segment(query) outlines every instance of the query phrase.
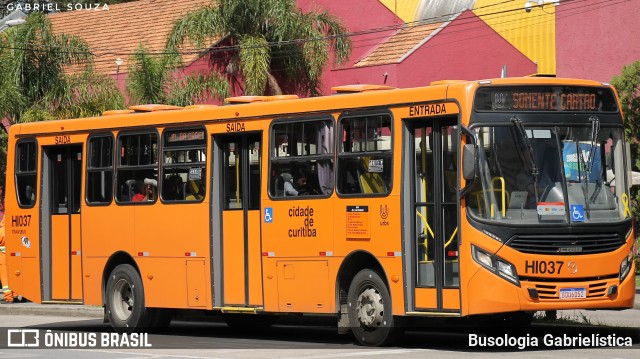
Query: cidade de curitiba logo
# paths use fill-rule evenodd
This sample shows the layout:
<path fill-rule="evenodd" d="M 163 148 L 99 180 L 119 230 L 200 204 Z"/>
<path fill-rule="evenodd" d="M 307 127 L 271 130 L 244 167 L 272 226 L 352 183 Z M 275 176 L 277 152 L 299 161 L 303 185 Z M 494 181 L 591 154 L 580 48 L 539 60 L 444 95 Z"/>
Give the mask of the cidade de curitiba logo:
<path fill-rule="evenodd" d="M 134 333 L 92 332 L 54 332 L 51 330 L 27 329 L 7 329 L 7 347 L 20 348 L 149 348 L 153 346 L 149 341 L 148 333 Z"/>
<path fill-rule="evenodd" d="M 78 2 L 60 3 L 40 2 L 30 3 L 12 2 L 6 5 L 8 12 L 13 12 L 14 10 L 18 10 L 27 13 L 34 11 L 51 12 L 55 12 L 79 10 L 83 10 L 102 11 L 109 10 L 109 7 L 107 3 L 94 2 L 82 3 Z"/>

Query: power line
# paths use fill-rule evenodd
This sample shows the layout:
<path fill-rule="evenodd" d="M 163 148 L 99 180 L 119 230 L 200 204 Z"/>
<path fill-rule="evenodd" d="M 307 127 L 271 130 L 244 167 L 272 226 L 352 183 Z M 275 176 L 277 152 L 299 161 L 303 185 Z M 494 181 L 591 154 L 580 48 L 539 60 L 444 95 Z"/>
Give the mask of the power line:
<path fill-rule="evenodd" d="M 332 35 L 306 39 L 296 39 L 278 42 L 269 42 L 265 45 L 255 45 L 247 48 L 260 48 L 267 46 L 271 48 L 289 45 L 299 45 L 309 42 L 335 40 L 340 37 L 348 37 L 353 39 L 351 48 L 370 48 L 380 44 L 379 40 L 389 37 L 388 31 L 408 29 L 417 26 L 435 24 L 440 22 L 433 22 L 443 17 L 435 17 L 412 22 L 362 30 L 343 34 L 339 36 Z M 22 43 L 26 47 L 0 45 L 0 48 L 14 50 L 51 52 L 63 54 L 90 55 L 95 58 L 94 62 L 98 63 L 111 60 L 103 60 L 99 57 L 112 55 L 129 56 L 136 54 L 136 51 L 105 48 L 91 48 L 87 51 L 51 51 L 52 48 L 62 48 L 63 46 L 52 45 L 48 46 Z M 212 57 L 217 53 L 231 52 L 241 49 L 239 44 L 204 48 L 182 49 L 178 51 L 152 50 L 147 50 L 147 56 L 157 56 L 174 55 L 178 56 L 189 55 L 208 55 Z M 556 17 L 565 17 L 572 16 L 593 10 L 589 8 L 599 5 L 598 9 L 634 0 L 605 0 L 595 3 L 591 0 L 564 0 L 563 3 L 576 3 L 589 2 L 578 7 L 556 9 Z M 447 29 L 467 25 L 477 17 L 481 18 L 498 17 L 506 17 L 514 11 L 524 11 L 523 7 L 514 9 L 502 10 L 484 14 L 470 16 L 465 18 L 458 18 L 458 23 L 449 24 Z M 284 50 L 276 52 L 272 59 L 286 58 L 286 55 L 300 50 Z M 471 32 L 482 27 L 478 26 L 472 28 L 454 29 L 452 33 Z M 509 0 L 498 3 L 488 5 L 474 9 L 474 11 L 515 1 L 516 0 Z M 383 36 L 366 38 L 357 40 L 357 37 L 385 32 Z M 520 22 L 517 18 L 494 24 L 494 26 Z M 425 38 L 423 35 L 418 34 L 413 37 L 405 38 L 406 41 Z M 218 61 L 210 62 L 222 64 L 227 62 L 227 58 L 223 58 Z M 545 17 L 544 13 L 532 16 L 532 18 Z M 520 26 L 504 30 L 509 31 L 524 27 Z M 450 18 L 461 13 L 446 14 Z M 359 42 L 360 46 L 353 46 L 353 42 Z M 567 12 L 566 16 L 561 16 L 563 12 Z M 541 23 L 551 20 L 542 20 Z"/>

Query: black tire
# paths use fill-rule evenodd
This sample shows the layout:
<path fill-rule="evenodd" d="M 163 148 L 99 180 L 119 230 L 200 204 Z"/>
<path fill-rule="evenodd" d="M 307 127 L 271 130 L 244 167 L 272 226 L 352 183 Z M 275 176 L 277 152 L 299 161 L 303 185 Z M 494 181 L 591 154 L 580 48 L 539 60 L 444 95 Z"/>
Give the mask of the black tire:
<path fill-rule="evenodd" d="M 105 293 L 107 314 L 111 325 L 115 331 L 119 332 L 128 333 L 144 329 L 146 330 L 149 326 L 149 317 L 144 304 L 145 302 L 143 284 L 140 276 L 136 270 L 129 264 L 121 264 L 114 268 L 109 277 Z"/>
<path fill-rule="evenodd" d="M 348 316 L 351 329 L 356 339 L 360 344 L 370 346 L 382 346 L 391 344 L 399 338 L 403 331 L 397 324 L 392 314 L 392 309 L 391 300 L 388 288 L 377 272 L 369 269 L 364 269 L 357 273 L 351 282 L 348 293 Z"/>

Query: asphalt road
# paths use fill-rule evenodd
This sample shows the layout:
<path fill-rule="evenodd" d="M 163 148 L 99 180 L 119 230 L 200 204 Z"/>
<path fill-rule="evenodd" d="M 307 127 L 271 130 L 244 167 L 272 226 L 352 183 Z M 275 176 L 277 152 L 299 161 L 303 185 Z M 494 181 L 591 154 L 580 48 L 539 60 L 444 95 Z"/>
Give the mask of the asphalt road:
<path fill-rule="evenodd" d="M 55 350 L 7 348 L 6 328 L 20 328 L 38 331 L 42 342 L 47 330 L 53 330 L 49 335 L 68 336 L 72 333 L 86 336 L 94 333 L 98 338 L 103 332 L 110 336 L 111 329 L 99 319 L 87 317 L 63 317 L 35 315 L 0 315 L 0 354 L 5 358 L 61 358 L 70 359 L 91 357 L 95 359 L 130 358 L 200 358 L 260 359 L 267 358 L 287 359 L 292 358 L 380 358 L 409 359 L 430 357 L 435 358 L 467 358 L 471 355 L 480 358 L 513 357 L 524 358 L 640 358 L 640 321 L 635 321 L 636 326 L 612 327 L 574 322 L 561 313 L 562 321 L 551 324 L 538 323 L 525 330 L 500 330 L 492 328 L 440 323 L 427 329 L 409 330 L 396 346 L 388 348 L 367 348 L 356 345 L 352 337 L 348 335 L 338 335 L 335 328 L 318 319 L 298 321 L 301 325 L 288 323 L 261 330 L 233 329 L 220 322 L 193 322 L 175 321 L 166 333 L 148 334 L 149 347 L 131 349 L 125 348 L 98 348 L 69 349 L 66 345 Z M 546 338 L 565 338 L 613 338 L 626 344 L 630 340 L 632 347 L 611 347 L 588 345 L 559 346 L 546 344 Z M 494 342 L 506 337 L 514 344 L 504 346 L 472 345 L 473 337 L 492 338 Z M 640 316 L 640 311 L 631 310 L 627 312 L 589 312 L 585 313 L 604 313 L 603 318 Z M 595 320 L 577 316 L 576 320 Z"/>

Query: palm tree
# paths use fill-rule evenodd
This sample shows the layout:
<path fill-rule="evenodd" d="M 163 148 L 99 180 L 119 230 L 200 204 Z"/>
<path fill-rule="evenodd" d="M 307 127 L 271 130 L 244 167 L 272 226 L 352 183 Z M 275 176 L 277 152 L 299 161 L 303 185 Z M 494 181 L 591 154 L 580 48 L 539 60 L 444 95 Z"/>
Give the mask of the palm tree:
<path fill-rule="evenodd" d="M 350 39 L 346 36 L 346 28 L 339 20 L 325 11 L 315 11 L 304 13 L 297 7 L 295 0 L 218 0 L 208 6 L 189 13 L 175 23 L 167 41 L 167 51 L 175 52 L 188 42 L 200 49 L 206 48 L 216 41 L 221 40 L 230 46 L 220 49 L 230 55 L 223 69 L 230 78 L 242 77 L 247 95 L 260 95 L 265 93 L 268 87 L 272 94 L 281 94 L 280 85 L 277 79 L 288 81 L 298 92 L 315 95 L 319 93 L 321 72 L 330 59 L 330 48 L 334 51 L 336 61 L 340 63 L 349 57 L 351 49 Z"/>
<path fill-rule="evenodd" d="M 54 33 L 50 22 L 46 15 L 39 12 L 35 12 L 28 16 L 25 23 L 0 33 L 0 114 L 5 132 L 0 135 L 0 155 L 6 154 L 6 133 L 10 125 L 21 122 L 91 116 L 98 115 L 108 109 L 124 108 L 124 98 L 117 88 L 114 81 L 107 76 L 95 74 L 92 70 L 92 55 L 86 42 L 78 37 Z M 0 163 L 0 174 L 5 172 L 5 160 L 4 155 Z M 0 188 L 4 186 L 4 175 L 0 175 Z M 64 70 L 72 70 L 73 74 L 67 74 Z"/>
<path fill-rule="evenodd" d="M 193 74 L 187 75 L 181 74 L 174 56 L 168 55 L 154 56 L 143 45 L 139 45 L 132 56 L 128 70 L 126 87 L 130 102 L 137 103 L 164 103 L 179 106 L 184 106 L 198 102 L 204 102 L 214 97 L 223 98 L 229 95 L 229 84 L 225 79 L 216 74 Z"/>
<path fill-rule="evenodd" d="M 7 126 L 18 122 L 98 115 L 106 109 L 123 108 L 125 99 L 119 92 L 113 81 L 108 77 L 95 74 L 92 70 L 93 59 L 88 44 L 79 37 L 54 33 L 50 21 L 43 13 L 35 12 L 28 16 L 24 24 L 11 28 L 0 34 L 0 117 Z M 73 76 L 64 72 L 69 69 L 73 70 Z"/>

